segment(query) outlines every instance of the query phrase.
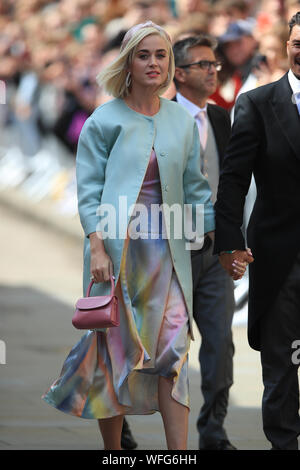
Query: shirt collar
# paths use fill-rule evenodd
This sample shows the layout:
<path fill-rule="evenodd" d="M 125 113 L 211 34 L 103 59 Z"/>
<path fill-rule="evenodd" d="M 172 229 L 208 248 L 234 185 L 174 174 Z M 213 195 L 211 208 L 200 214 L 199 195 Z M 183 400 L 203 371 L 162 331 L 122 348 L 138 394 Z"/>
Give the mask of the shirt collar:
<path fill-rule="evenodd" d="M 293 92 L 293 94 L 298 93 L 300 93 L 300 81 L 294 74 L 291 69 L 290 69 L 288 73 L 288 79 Z"/>
<path fill-rule="evenodd" d="M 193 103 L 178 92 L 177 91 L 176 96 L 177 102 L 186 108 L 193 117 L 196 117 L 200 111 L 207 111 L 207 103 L 204 108 L 201 108 L 197 106 L 197 105 Z"/>

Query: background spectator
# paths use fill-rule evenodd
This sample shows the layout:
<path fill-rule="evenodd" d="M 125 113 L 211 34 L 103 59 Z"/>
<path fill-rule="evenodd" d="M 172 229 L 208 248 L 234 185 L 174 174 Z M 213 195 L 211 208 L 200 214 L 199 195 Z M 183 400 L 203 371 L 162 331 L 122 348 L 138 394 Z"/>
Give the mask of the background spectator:
<path fill-rule="evenodd" d="M 0 107 L 1 140 L 0 145 L 0 184 L 14 186 L 21 190 L 30 186 L 32 195 L 41 175 L 28 183 L 28 179 L 37 171 L 48 171 L 48 191 L 35 190 L 42 197 L 51 197 L 54 187 L 50 183 L 58 180 L 57 173 L 69 168 L 69 178 L 64 178 L 65 186 L 60 196 L 74 201 L 70 215 L 76 214 L 75 194 L 68 190 L 74 187 L 74 161 L 78 139 L 83 123 L 97 106 L 110 99 L 96 83 L 96 77 L 102 68 L 115 57 L 125 32 L 133 25 L 149 19 L 161 25 L 167 30 L 174 41 L 203 32 L 214 35 L 219 40 L 218 57 L 223 62 L 217 92 L 209 98 L 230 111 L 234 108 L 236 97 L 243 90 L 275 80 L 287 71 L 286 54 L 282 45 L 285 41 L 288 20 L 294 12 L 300 10 L 300 0 L 131 0 L 127 2 L 116 0 L 3 0 L 0 4 L 0 78 L 6 85 L 6 105 Z M 173 96 L 174 90 L 171 86 L 164 96 L 168 98 Z"/>

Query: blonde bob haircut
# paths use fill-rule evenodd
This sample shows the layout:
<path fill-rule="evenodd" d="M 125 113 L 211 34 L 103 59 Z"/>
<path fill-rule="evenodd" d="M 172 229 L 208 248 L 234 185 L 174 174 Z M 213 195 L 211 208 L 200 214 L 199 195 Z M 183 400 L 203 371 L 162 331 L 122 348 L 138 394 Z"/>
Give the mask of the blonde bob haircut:
<path fill-rule="evenodd" d="M 126 84 L 126 78 L 128 73 L 127 69 L 131 64 L 138 45 L 145 37 L 155 34 L 159 35 L 165 40 L 169 56 L 169 64 L 167 81 L 161 85 L 157 91 L 158 96 L 159 95 L 163 94 L 168 88 L 173 79 L 175 71 L 175 64 L 171 40 L 163 28 L 149 21 L 146 23 L 134 26 L 125 34 L 118 57 L 115 59 L 97 75 L 97 83 L 104 88 L 107 93 L 117 98 L 123 98 L 129 94 L 130 88 Z"/>

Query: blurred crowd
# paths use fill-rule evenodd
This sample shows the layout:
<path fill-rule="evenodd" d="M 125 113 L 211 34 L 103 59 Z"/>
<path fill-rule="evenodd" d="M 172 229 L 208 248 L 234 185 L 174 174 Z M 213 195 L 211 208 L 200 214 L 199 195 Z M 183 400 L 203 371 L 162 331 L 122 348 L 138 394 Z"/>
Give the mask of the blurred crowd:
<path fill-rule="evenodd" d="M 36 199 L 46 197 L 63 200 L 65 213 L 76 214 L 74 160 L 78 139 L 83 123 L 96 107 L 110 98 L 96 83 L 96 77 L 102 67 L 113 59 L 118 52 L 123 36 L 131 26 L 149 19 L 163 26 L 169 33 L 174 42 L 184 37 L 204 32 L 215 36 L 218 40 L 217 55 L 224 65 L 219 75 L 219 85 L 211 100 L 232 113 L 237 96 L 241 92 L 278 79 L 287 71 L 286 43 L 288 30 L 287 24 L 292 15 L 300 10 L 300 0 L 125 0 L 0 0 L 0 80 L 6 84 L 6 105 L 0 104 L 0 125 L 1 129 L 0 154 L 0 187 L 20 186 Z M 171 87 L 164 96 L 171 98 L 175 92 Z M 58 146 L 45 145 L 55 140 Z M 64 161 L 60 158 L 62 154 L 68 156 Z"/>

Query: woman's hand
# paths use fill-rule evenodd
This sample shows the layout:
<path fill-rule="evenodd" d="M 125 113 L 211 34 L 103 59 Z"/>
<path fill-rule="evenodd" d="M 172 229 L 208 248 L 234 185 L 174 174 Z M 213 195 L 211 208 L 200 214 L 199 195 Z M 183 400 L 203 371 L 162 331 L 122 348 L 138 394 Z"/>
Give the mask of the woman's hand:
<path fill-rule="evenodd" d="M 245 250 L 236 250 L 232 253 L 222 253 L 219 257 L 220 262 L 223 267 L 234 280 L 238 280 L 242 278 L 245 272 L 246 268 L 248 264 L 253 262 L 254 260 L 251 250 L 248 248 Z"/>
<path fill-rule="evenodd" d="M 94 232 L 89 235 L 90 241 L 90 249 L 91 255 L 90 270 L 91 276 L 96 283 L 109 281 L 113 273 L 113 264 L 111 259 L 105 250 L 101 234 Z"/>

